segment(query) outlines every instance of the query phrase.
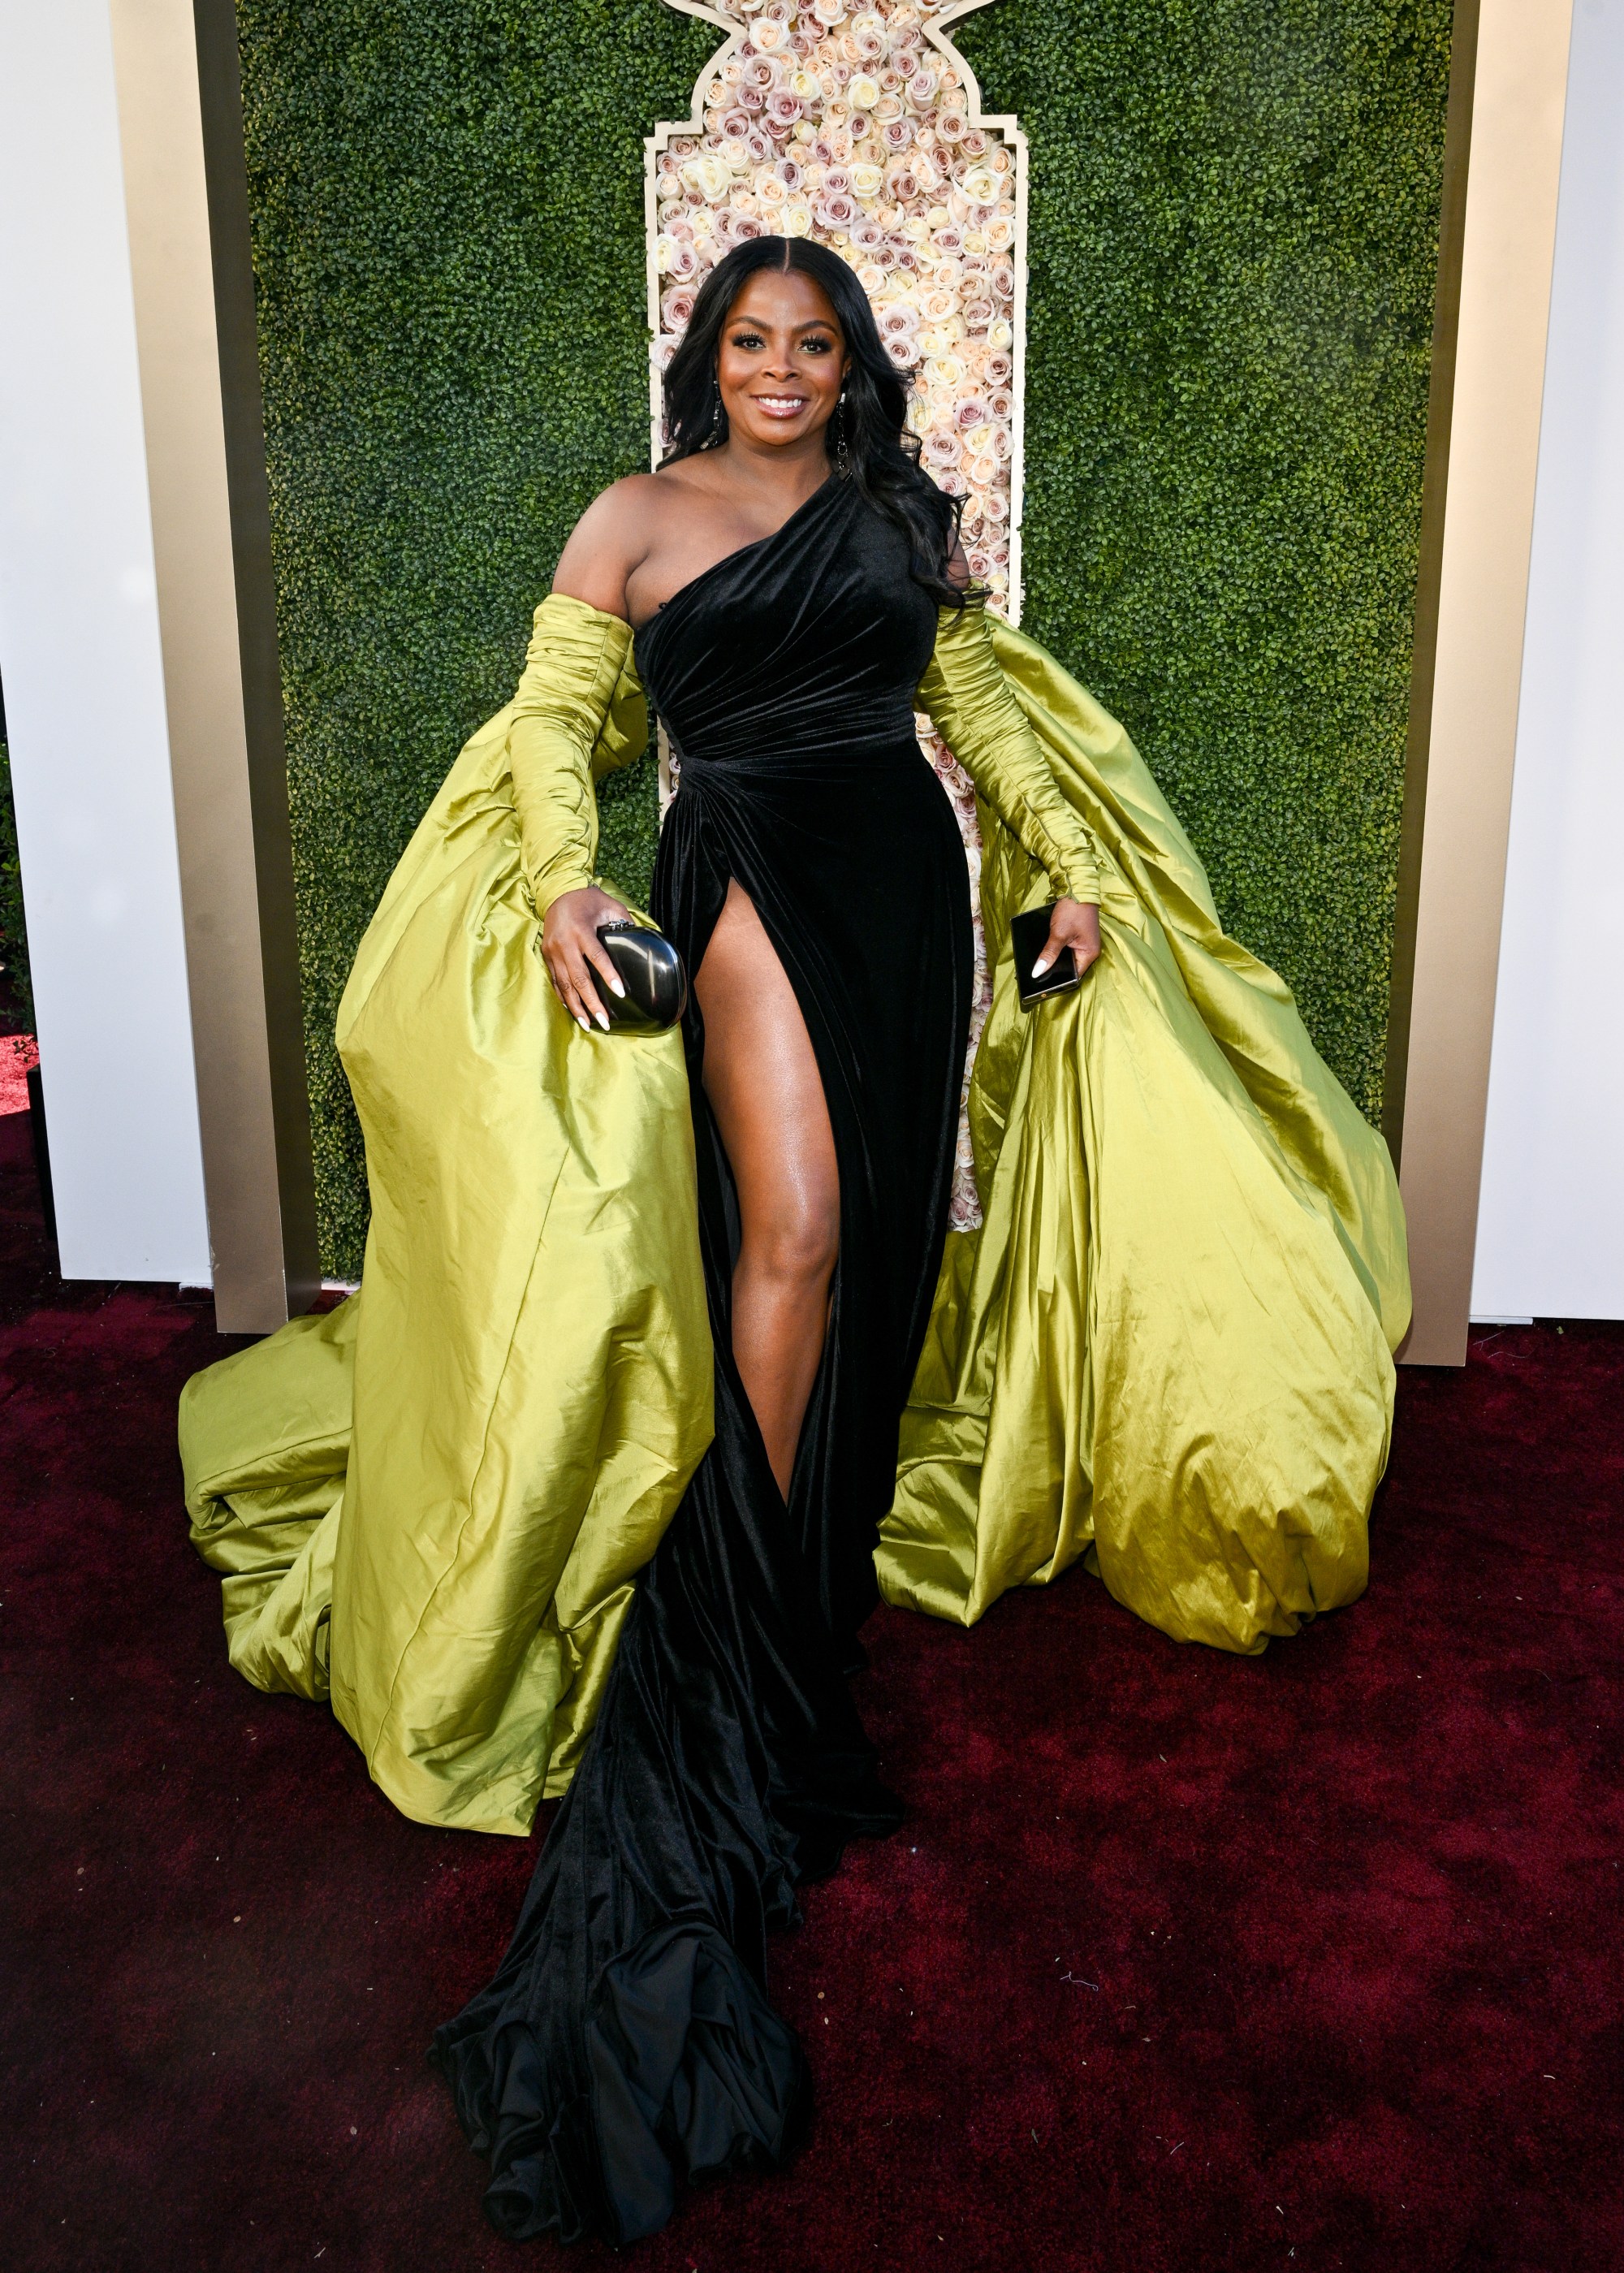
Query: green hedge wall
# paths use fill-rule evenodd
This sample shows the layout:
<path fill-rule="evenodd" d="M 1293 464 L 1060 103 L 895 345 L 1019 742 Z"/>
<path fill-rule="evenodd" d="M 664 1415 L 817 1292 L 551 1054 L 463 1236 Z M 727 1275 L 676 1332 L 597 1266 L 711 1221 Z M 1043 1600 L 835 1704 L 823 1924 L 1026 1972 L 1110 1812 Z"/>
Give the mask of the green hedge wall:
<path fill-rule="evenodd" d="M 1402 789 L 1451 14 L 1448 0 L 1088 0 L 1037 6 L 1005 0 L 954 33 L 992 109 L 1016 110 L 1029 137 L 1032 166 L 1023 620 L 1128 724 L 1208 866 L 1225 926 L 1288 979 L 1319 1048 L 1369 1116 L 1380 1114 Z"/>
<path fill-rule="evenodd" d="M 1129 723 L 1209 862 L 1226 921 L 1296 986 L 1317 1040 L 1366 1109 L 1379 1106 L 1448 37 L 1445 1 L 1004 0 L 956 31 L 991 107 L 1019 111 L 1033 149 L 1025 620 Z M 534 607 L 574 516 L 605 482 L 647 461 L 640 136 L 658 117 L 681 116 L 717 33 L 653 1 L 239 0 L 320 1209 L 327 1268 L 355 1273 L 366 1220 L 360 1144 L 330 1036 L 349 959 L 391 866 L 464 736 L 512 691 Z M 605 799 L 605 866 L 645 889 L 655 818 L 647 761 Z"/>

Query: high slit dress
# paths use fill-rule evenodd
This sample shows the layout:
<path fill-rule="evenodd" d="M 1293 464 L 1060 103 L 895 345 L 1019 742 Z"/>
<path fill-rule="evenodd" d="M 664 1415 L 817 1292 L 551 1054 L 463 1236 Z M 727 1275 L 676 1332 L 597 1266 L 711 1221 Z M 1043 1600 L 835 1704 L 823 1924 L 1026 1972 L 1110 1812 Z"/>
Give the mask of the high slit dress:
<path fill-rule="evenodd" d="M 637 634 L 637 669 L 678 754 L 680 785 L 660 838 L 652 913 L 696 971 L 733 879 L 749 896 L 795 990 L 821 1075 L 840 1171 L 840 1239 L 827 1331 L 785 1506 L 730 1354 L 730 1288 L 737 1234 L 730 1170 L 703 1091 L 704 1024 L 692 991 L 683 1028 L 694 1125 L 700 1245 L 715 1357 L 715 1437 L 636 1589 L 592 1736 L 548 1837 L 513 1942 L 494 1980 L 435 2041 L 466 2132 L 494 2166 L 486 2208 L 502 2232 L 631 2239 L 662 2224 L 684 2177 L 781 2160 L 805 2107 L 808 2075 L 797 2038 L 767 1997 L 766 1931 L 794 1919 L 797 1884 L 829 1872 L 850 1837 L 887 1835 L 902 1821 L 847 1692 L 861 1624 L 877 1600 L 873 1547 L 894 1489 L 898 1427 L 930 1309 L 946 1231 L 973 974 L 966 859 L 947 797 L 917 743 L 912 703 L 936 638 L 937 606 L 909 576 L 906 539 L 834 476 L 775 536 L 728 557 L 685 588 Z"/>
<path fill-rule="evenodd" d="M 491 2162 L 488 2207 L 504 2232 L 631 2239 L 660 2224 L 686 2177 L 782 2158 L 807 2102 L 805 2062 L 768 1996 L 765 1939 L 853 1835 L 883 1835 L 900 1819 L 845 1686 L 873 1596 L 971 1626 L 1012 1587 L 1051 1583 L 1081 1561 L 1122 1605 L 1179 1641 L 1252 1654 L 1362 1593 L 1409 1302 L 1403 1212 L 1388 1151 L 1317 1054 L 1287 986 L 1223 929 L 1201 862 L 1126 732 L 1037 641 L 977 609 L 936 611 L 910 577 L 902 536 L 834 477 L 781 530 L 698 577 L 640 631 L 561 594 L 543 600 L 517 695 L 466 744 L 404 852 L 357 952 L 335 1031 L 364 1137 L 371 1212 L 361 1291 L 195 1376 L 182 1398 L 181 1444 L 193 1542 L 221 1575 L 230 1662 L 258 1688 L 327 1699 L 393 1805 L 445 1831 L 528 1835 L 542 1797 L 562 1798 L 506 1958 L 434 2048 L 469 2136 Z M 653 912 L 697 969 L 732 879 L 751 896 L 817 1054 L 838 1158 L 842 1221 L 829 1331 L 785 1505 L 730 1356 L 732 1180 L 706 1104 L 698 1005 L 678 1034 L 584 1033 L 556 996 L 539 951 L 537 914 L 596 874 L 595 779 L 647 747 L 648 690 L 681 752 L 680 783 L 659 850 Z M 954 814 L 913 736 L 916 700 L 974 785 L 990 1000 L 965 1109 L 978 1221 L 945 1230 L 971 987 L 969 882 Z M 1063 894 L 1098 904 L 1104 950 L 1080 988 L 1022 1013 L 1009 947 L 1013 917 Z"/>

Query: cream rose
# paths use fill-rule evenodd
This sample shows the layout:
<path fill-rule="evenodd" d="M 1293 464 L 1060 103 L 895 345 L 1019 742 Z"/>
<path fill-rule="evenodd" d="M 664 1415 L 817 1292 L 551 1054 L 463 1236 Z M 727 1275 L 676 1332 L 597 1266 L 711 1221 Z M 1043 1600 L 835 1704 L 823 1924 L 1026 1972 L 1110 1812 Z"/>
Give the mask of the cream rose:
<path fill-rule="evenodd" d="M 777 217 L 777 232 L 786 236 L 805 236 L 811 233 L 813 217 L 811 206 L 802 199 L 791 199 L 780 211 Z"/>
<path fill-rule="evenodd" d="M 988 326 L 986 337 L 989 348 L 996 351 L 1012 349 L 1014 342 L 1014 327 L 1007 319 L 998 318 Z"/>
<path fill-rule="evenodd" d="M 730 189 L 732 178 L 731 169 L 726 159 L 718 153 L 706 151 L 686 161 L 682 169 L 683 178 L 688 185 L 698 190 L 709 204 L 716 202 Z"/>
<path fill-rule="evenodd" d="M 853 75 L 846 91 L 847 101 L 853 110 L 872 113 L 881 98 L 879 87 L 872 77 L 863 71 Z"/>
<path fill-rule="evenodd" d="M 884 184 L 884 175 L 879 166 L 869 161 L 855 164 L 851 170 L 851 187 L 855 195 L 866 203 L 877 199 Z"/>

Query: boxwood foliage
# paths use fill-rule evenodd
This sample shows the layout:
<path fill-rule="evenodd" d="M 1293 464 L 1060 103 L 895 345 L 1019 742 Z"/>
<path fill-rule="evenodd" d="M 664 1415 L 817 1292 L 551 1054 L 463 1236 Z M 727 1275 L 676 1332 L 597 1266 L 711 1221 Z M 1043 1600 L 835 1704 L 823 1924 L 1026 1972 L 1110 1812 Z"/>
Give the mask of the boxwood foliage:
<path fill-rule="evenodd" d="M 326 1268 L 356 1275 L 367 1216 L 362 1143 L 332 1039 L 337 1006 L 358 941 L 398 856 L 467 735 L 513 693 L 536 604 L 572 523 L 604 484 L 648 462 L 641 137 L 658 116 L 687 116 L 694 80 L 719 34 L 650 0 L 239 0 L 239 23 L 319 1209 Z M 610 784 L 604 800 L 604 868 L 646 890 L 656 823 L 651 760 Z"/>
<path fill-rule="evenodd" d="M 1127 724 L 1207 864 L 1225 926 L 1288 979 L 1320 1048 L 1368 1116 L 1380 1115 L 1417 560 L 1449 44 L 1449 0 L 1008 0 L 954 30 L 991 109 L 1016 111 L 1030 139 L 1031 165 L 1023 620 Z"/>
<path fill-rule="evenodd" d="M 1447 0 L 1007 0 L 955 29 L 991 108 L 1017 111 L 1032 144 L 1025 620 L 1128 722 L 1209 865 L 1225 921 L 1294 985 L 1319 1044 L 1367 1112 L 1380 1103 L 1448 55 Z M 360 1139 L 330 1037 L 356 941 L 400 851 L 464 737 L 512 691 L 534 607 L 573 518 L 604 483 L 647 461 L 640 136 L 659 118 L 681 116 L 717 33 L 651 0 L 239 0 L 319 1201 L 328 1269 L 357 1272 L 367 1210 Z M 647 760 L 606 794 L 604 866 L 646 892 L 656 821 Z"/>

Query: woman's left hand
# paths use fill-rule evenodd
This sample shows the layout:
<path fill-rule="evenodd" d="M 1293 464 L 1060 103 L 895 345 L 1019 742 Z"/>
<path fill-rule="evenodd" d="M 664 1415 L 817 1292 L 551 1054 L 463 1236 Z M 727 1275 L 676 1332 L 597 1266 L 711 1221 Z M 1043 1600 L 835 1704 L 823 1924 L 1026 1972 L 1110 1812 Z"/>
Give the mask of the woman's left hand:
<path fill-rule="evenodd" d="M 1064 897 L 1056 902 L 1047 940 L 1032 969 L 1035 979 L 1048 970 L 1063 949 L 1069 948 L 1074 953 L 1078 978 L 1081 977 L 1102 953 L 1098 905 Z"/>

